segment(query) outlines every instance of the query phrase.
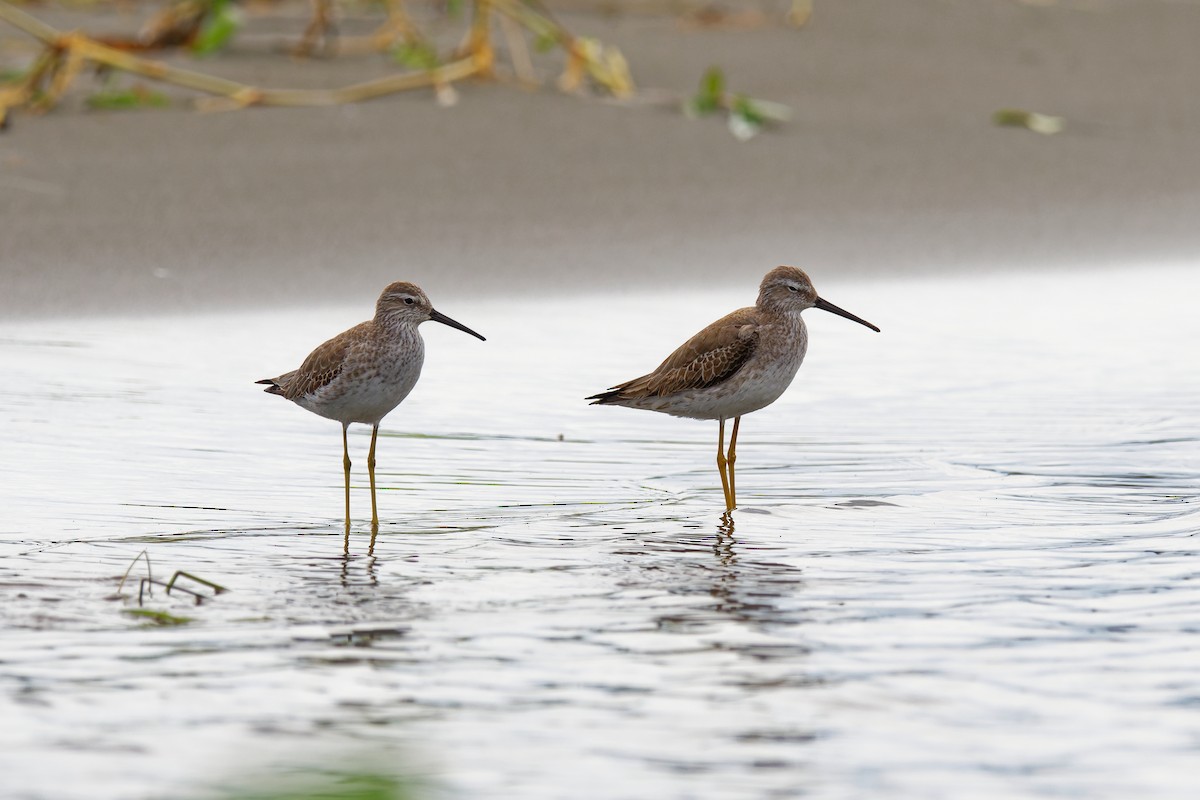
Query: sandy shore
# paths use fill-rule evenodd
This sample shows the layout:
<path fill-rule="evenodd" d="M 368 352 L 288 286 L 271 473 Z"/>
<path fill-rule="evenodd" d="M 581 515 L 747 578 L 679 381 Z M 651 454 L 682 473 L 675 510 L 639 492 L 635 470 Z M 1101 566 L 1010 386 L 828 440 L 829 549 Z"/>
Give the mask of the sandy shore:
<path fill-rule="evenodd" d="M 807 29 L 685 30 L 668 18 L 571 14 L 568 25 L 622 47 L 641 86 L 689 92 L 710 63 L 723 67 L 734 89 L 792 105 L 793 123 L 741 145 L 717 121 L 493 85 L 464 86 L 459 106 L 441 110 L 422 92 L 351 107 L 199 114 L 182 105 L 148 112 L 88 112 L 80 99 L 95 87 L 84 81 L 71 104 L 43 118 L 20 115 L 0 140 L 0 312 L 6 317 L 370 300 L 388 279 L 413 278 L 436 298 L 657 287 L 680 278 L 752 285 L 772 264 L 800 263 L 826 284 L 835 277 L 914 270 L 1019 269 L 1192 259 L 1200 247 L 1200 99 L 1194 88 L 1200 64 L 1200 3 L 1162 0 L 907 0 L 820 0 Z M 204 68 L 269 86 L 342 84 L 380 73 L 375 57 L 311 65 L 273 56 L 251 37 Z M 1066 117 L 1067 131 L 1052 137 L 991 124 L 993 110 L 1014 106 Z M 135 28 L 135 18 L 105 19 L 34 9 L 55 24 Z M 0 57 L 10 65 L 27 53 L 22 33 L 0 30 Z M 554 61 L 538 64 L 550 77 Z"/>

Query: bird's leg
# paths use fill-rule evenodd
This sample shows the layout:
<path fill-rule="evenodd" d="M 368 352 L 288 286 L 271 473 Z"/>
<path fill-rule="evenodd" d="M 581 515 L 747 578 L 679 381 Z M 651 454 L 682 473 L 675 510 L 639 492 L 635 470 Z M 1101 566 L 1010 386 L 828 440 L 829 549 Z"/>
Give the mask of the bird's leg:
<path fill-rule="evenodd" d="M 373 426 L 371 441 L 368 458 L 368 467 L 370 483 L 372 514 L 372 546 L 374 542 L 374 537 L 378 530 L 379 522 L 377 510 L 376 493 L 375 466 L 376 462 L 375 457 L 376 442 L 379 426 L 377 424 Z"/>
<path fill-rule="evenodd" d="M 345 530 L 348 542 L 350 527 L 350 476 L 351 462 L 348 451 L 348 442 L 347 435 L 348 423 L 343 423 L 343 443 L 344 459 L 343 457 L 345 496 Z"/>
<path fill-rule="evenodd" d="M 730 510 L 736 507 L 736 488 L 735 473 L 736 451 L 736 443 L 740 421 L 740 416 L 734 418 L 727 458 L 730 502 Z"/>
<path fill-rule="evenodd" d="M 727 461 L 724 451 L 724 432 L 725 420 L 721 417 L 719 424 L 717 463 L 724 493 L 727 511 L 732 510 L 733 507 L 730 492 L 730 487 L 726 471 Z"/>

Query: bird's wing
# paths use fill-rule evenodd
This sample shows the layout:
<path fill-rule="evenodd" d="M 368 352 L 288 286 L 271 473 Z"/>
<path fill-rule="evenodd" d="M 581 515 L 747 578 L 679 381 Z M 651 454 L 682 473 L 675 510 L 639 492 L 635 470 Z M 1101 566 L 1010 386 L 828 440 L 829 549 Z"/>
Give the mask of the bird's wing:
<path fill-rule="evenodd" d="M 312 351 L 297 370 L 278 379 L 286 399 L 293 400 L 316 392 L 334 380 L 343 369 L 346 353 L 353 339 L 348 331 L 325 342 Z"/>
<path fill-rule="evenodd" d="M 722 382 L 737 372 L 752 356 L 757 346 L 759 337 L 753 308 L 745 308 L 734 312 L 705 328 L 686 342 L 667 358 L 654 372 L 615 387 L 613 391 L 624 397 L 640 397 L 663 396 L 689 390 L 700 389 Z"/>

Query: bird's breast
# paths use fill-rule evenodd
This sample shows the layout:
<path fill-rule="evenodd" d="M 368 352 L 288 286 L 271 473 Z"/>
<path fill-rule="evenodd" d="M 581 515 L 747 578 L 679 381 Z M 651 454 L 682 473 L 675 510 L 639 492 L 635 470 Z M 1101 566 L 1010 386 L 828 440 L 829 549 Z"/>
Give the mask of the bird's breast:
<path fill-rule="evenodd" d="M 308 398 L 309 409 L 323 416 L 344 421 L 376 424 L 407 397 L 419 380 L 424 358 L 423 342 L 418 336 L 412 341 L 405 342 L 381 341 L 365 342 L 351 349 L 338 376 L 325 387 Z"/>

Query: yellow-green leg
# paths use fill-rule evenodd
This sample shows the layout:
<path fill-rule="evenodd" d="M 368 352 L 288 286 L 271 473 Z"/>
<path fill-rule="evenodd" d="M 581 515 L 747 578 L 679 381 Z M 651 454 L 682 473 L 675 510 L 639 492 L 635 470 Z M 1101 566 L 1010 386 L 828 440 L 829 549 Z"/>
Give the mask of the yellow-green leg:
<path fill-rule="evenodd" d="M 719 420 L 719 428 L 717 462 L 719 472 L 724 493 L 727 512 L 733 508 L 730 491 L 730 486 L 726 471 L 727 461 L 724 450 L 724 435 L 725 421 L 723 418 Z"/>
<path fill-rule="evenodd" d="M 736 488 L 735 473 L 736 451 L 736 443 L 740 421 L 740 415 L 734 419 L 727 456 L 727 463 L 729 486 L 729 510 L 736 508 Z"/>
<path fill-rule="evenodd" d="M 348 423 L 343 423 L 343 450 L 344 454 L 343 463 L 344 468 L 345 506 L 345 531 L 348 538 L 350 528 L 350 478 L 351 462 L 348 451 L 348 440 L 347 435 Z"/>
<path fill-rule="evenodd" d="M 372 534 L 373 538 L 378 529 L 379 523 L 377 508 L 375 469 L 376 461 L 375 456 L 377 435 L 379 428 L 378 423 L 373 427 L 368 459 L 368 466 L 371 496 L 372 518 Z"/>

